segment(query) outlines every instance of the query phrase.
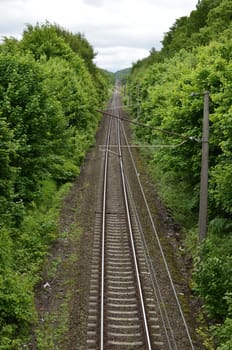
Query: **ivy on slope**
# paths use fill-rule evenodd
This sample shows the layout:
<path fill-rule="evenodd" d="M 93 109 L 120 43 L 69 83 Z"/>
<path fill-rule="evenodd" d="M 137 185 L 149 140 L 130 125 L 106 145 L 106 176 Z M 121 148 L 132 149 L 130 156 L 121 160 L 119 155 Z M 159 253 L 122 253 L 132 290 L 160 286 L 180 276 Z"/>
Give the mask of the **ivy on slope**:
<path fill-rule="evenodd" d="M 57 218 L 62 197 L 67 190 L 68 182 L 72 181 L 79 173 L 81 163 L 88 149 L 93 142 L 99 119 L 96 109 L 102 107 L 108 96 L 109 78 L 107 74 L 96 67 L 92 61 L 94 56 L 86 54 L 92 50 L 91 46 L 83 36 L 69 33 L 69 42 L 64 37 L 65 31 L 56 25 L 46 24 L 27 27 L 20 41 L 7 37 L 0 47 L 0 224 L 0 350 L 17 349 L 22 347 L 27 338 L 30 325 L 36 319 L 33 290 L 38 278 L 38 273 L 46 255 L 49 246 L 57 236 Z"/>

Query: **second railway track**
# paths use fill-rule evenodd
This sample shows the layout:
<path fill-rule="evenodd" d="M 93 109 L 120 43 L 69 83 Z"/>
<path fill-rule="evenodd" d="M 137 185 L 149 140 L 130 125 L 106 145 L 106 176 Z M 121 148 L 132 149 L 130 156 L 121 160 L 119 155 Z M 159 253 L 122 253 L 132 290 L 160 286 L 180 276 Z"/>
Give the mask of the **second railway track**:
<path fill-rule="evenodd" d="M 126 350 L 139 349 L 143 350 L 176 349 L 194 349 L 181 309 L 180 316 L 186 336 L 183 347 L 179 345 L 178 340 L 173 333 L 172 325 L 170 324 L 162 296 L 151 261 L 150 262 L 142 227 L 133 197 L 133 191 L 124 166 L 124 158 L 132 157 L 131 153 L 124 156 L 124 150 L 129 149 L 125 130 L 119 118 L 110 118 L 108 124 L 105 145 L 101 147 L 102 155 L 101 174 L 102 173 L 97 202 L 91 276 L 90 285 L 86 348 L 86 350 Z M 111 105 L 114 114 L 120 116 L 116 105 L 119 105 L 119 94 L 116 88 Z M 177 308 L 180 306 L 177 299 Z"/>

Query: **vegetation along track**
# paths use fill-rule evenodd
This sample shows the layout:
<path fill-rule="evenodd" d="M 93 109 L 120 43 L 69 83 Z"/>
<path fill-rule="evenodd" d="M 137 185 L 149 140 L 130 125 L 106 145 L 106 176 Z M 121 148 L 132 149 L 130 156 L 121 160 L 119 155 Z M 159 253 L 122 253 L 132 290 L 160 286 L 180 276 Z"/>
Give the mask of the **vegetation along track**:
<path fill-rule="evenodd" d="M 101 172 L 97 202 L 90 286 L 86 344 L 87 350 L 98 349 L 102 350 L 113 349 L 179 349 L 194 349 L 194 347 L 167 264 L 143 190 L 127 138 L 126 129 L 120 119 L 120 96 L 117 86 L 110 107 L 112 113 L 119 118 L 107 118 L 108 125 L 105 145 L 101 146 L 102 157 Z M 160 253 L 160 257 L 166 273 L 164 277 L 166 286 L 172 291 L 172 301 L 169 292 L 168 302 L 163 294 L 163 287 L 159 282 L 158 271 L 150 259 L 143 231 L 143 220 L 136 204 L 138 200 L 144 202 L 143 206 L 157 241 Z M 173 322 L 173 308 L 177 309 Z M 136 180 L 138 186 L 134 185 Z M 137 196 L 140 191 L 140 198 Z"/>

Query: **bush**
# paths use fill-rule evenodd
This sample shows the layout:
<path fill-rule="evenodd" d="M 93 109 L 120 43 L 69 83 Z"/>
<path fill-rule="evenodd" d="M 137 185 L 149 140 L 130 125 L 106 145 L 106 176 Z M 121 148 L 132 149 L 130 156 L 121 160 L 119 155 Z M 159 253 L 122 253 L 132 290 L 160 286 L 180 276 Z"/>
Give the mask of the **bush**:
<path fill-rule="evenodd" d="M 211 235 L 205 242 L 200 255 L 203 258 L 199 258 L 195 263 L 194 279 L 196 284 L 195 289 L 204 301 L 205 308 L 208 312 L 209 316 L 217 320 L 222 321 L 228 316 L 229 308 L 226 297 L 227 293 L 232 291 L 232 257 L 231 253 L 232 249 L 232 239 L 231 234 L 219 237 L 215 235 Z"/>
<path fill-rule="evenodd" d="M 232 294 L 231 292 L 226 294 L 225 298 L 228 305 L 228 315 L 222 325 L 216 328 L 215 333 L 218 339 L 220 344 L 222 344 L 217 347 L 217 350 L 231 350 L 232 348 Z"/>

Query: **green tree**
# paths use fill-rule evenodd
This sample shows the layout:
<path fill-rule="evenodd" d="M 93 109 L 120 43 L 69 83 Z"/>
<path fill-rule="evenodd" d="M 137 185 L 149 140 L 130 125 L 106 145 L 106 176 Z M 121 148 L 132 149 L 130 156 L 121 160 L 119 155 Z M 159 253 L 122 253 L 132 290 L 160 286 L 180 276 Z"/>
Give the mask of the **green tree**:
<path fill-rule="evenodd" d="M 26 30 L 24 30 L 23 37 L 20 43 L 21 47 L 25 52 L 30 51 L 34 56 L 37 61 L 44 56 L 48 59 L 51 57 L 55 57 L 57 56 L 69 59 L 71 55 L 72 51 L 69 46 L 65 43 L 64 39 L 57 34 L 56 27 L 48 22 L 42 25 L 38 24 L 34 26 L 28 24 Z"/>
<path fill-rule="evenodd" d="M 0 54 L 0 82 L 1 90 L 0 103 L 1 115 L 5 119 L 13 137 L 12 144 L 16 146 L 16 151 L 12 152 L 8 152 L 8 164 L 14 176 L 12 185 L 13 191 L 14 203 L 21 204 L 33 200 L 38 194 L 39 181 L 46 175 L 48 167 L 51 166 L 51 158 L 48 154 L 55 154 L 58 144 L 63 142 L 63 133 L 66 127 L 67 123 L 63 117 L 61 108 L 56 99 L 48 94 L 43 87 L 44 77 L 40 64 L 34 61 L 33 57 L 17 55 L 13 56 L 9 54 Z"/>

